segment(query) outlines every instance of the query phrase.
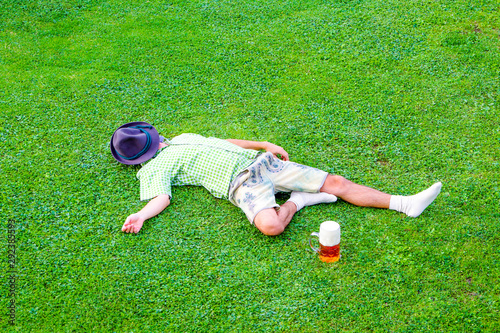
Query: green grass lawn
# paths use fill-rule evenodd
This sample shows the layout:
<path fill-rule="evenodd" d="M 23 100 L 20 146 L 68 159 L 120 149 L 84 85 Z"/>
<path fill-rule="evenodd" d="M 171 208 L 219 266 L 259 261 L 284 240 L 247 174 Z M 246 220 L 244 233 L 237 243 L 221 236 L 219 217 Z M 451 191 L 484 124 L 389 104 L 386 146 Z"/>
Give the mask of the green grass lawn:
<path fill-rule="evenodd" d="M 403 332 L 500 332 L 500 186 L 500 3 L 496 0 L 381 1 L 347 0 L 234 1 L 6 0 L 0 6 L 0 51 L 1 235 L 0 330 L 7 332 Z M 216 199 L 202 188 L 174 188 L 172 205 L 162 214 L 146 223 L 139 235 L 123 234 L 120 229 L 126 217 L 144 206 L 139 200 L 138 168 L 119 165 L 109 153 L 109 138 L 122 123 L 139 120 L 150 122 L 167 138 L 186 132 L 218 137 L 271 141 L 286 148 L 292 160 L 342 175 L 352 180 L 393 194 L 413 194 L 440 180 L 444 183 L 441 195 L 420 217 L 413 219 L 392 211 L 356 207 L 345 202 L 307 207 L 298 213 L 282 236 L 266 237 L 250 225 L 241 211 L 227 201 Z M 342 258 L 337 264 L 323 264 L 309 248 L 308 237 L 325 220 L 337 220 L 342 226 Z M 15 247 L 15 264 L 9 263 Z"/>

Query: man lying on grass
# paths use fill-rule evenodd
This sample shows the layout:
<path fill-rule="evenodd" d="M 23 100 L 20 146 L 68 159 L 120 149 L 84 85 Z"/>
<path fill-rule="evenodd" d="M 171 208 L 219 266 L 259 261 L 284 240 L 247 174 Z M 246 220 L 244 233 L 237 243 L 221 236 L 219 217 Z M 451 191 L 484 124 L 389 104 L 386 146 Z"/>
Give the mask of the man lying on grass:
<path fill-rule="evenodd" d="M 419 216 L 424 210 L 440 194 L 441 182 L 436 183 L 429 188 L 412 196 L 402 196 L 390 195 L 371 188 L 356 184 L 338 175 L 332 175 L 318 169 L 290 162 L 288 154 L 283 148 L 268 142 L 258 142 L 245 140 L 208 138 L 194 134 L 182 134 L 169 141 L 160 136 L 153 126 L 144 122 L 132 122 L 119 127 L 112 136 L 110 146 L 113 157 L 119 162 L 129 165 L 144 164 L 137 174 L 140 184 L 140 200 L 150 200 L 142 210 L 127 217 L 121 231 L 138 233 L 146 220 L 155 216 L 164 210 L 171 203 L 171 186 L 190 185 L 203 186 L 216 197 L 228 199 L 245 213 L 249 221 L 257 227 L 263 234 L 271 236 L 281 234 L 290 222 L 295 213 L 305 206 L 335 202 L 338 197 L 352 204 L 359 206 L 392 209 L 413 217 Z M 290 199 L 280 206 L 276 204 L 275 197 L 276 192 L 291 192 Z"/>

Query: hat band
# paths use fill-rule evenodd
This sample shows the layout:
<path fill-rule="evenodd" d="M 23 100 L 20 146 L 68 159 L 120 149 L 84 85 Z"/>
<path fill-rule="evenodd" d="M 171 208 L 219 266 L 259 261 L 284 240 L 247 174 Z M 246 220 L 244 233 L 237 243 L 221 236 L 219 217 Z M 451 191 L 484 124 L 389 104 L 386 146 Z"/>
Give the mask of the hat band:
<path fill-rule="evenodd" d="M 126 160 L 131 160 L 136 159 L 145 154 L 149 149 L 151 145 L 152 140 L 150 134 L 142 128 L 147 128 L 151 130 L 152 126 L 146 126 L 139 125 L 130 127 L 128 127 L 138 129 L 142 132 L 146 134 L 147 139 L 146 143 L 144 147 L 140 152 L 135 155 L 130 157 L 124 156 L 119 153 L 116 151 L 117 154 L 122 158 Z"/>

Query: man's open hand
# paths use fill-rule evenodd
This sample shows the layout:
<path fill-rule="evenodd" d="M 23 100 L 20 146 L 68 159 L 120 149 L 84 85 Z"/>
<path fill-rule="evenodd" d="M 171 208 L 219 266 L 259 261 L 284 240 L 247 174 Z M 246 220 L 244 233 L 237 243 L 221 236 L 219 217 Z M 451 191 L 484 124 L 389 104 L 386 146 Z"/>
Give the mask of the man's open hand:
<path fill-rule="evenodd" d="M 167 194 L 161 194 L 150 200 L 139 212 L 132 214 L 127 217 L 125 222 L 122 228 L 122 231 L 128 233 L 138 233 L 141 229 L 145 221 L 157 215 L 165 209 L 170 203 L 170 196 Z"/>
<path fill-rule="evenodd" d="M 138 233 L 141 229 L 143 225 L 145 220 L 142 216 L 137 213 L 134 213 L 127 217 L 127 218 L 122 228 L 122 231 L 128 233 Z"/>

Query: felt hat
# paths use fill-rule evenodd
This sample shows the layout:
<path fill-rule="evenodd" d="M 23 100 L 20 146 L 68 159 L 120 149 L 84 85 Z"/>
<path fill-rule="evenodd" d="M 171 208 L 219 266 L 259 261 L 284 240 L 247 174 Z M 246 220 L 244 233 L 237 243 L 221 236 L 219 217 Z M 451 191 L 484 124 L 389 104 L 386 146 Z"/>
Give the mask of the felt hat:
<path fill-rule="evenodd" d="M 118 162 L 129 165 L 134 165 L 142 163 L 152 158 L 158 150 L 159 144 L 162 141 L 156 129 L 148 123 L 144 122 L 131 122 L 121 126 L 113 133 L 110 144 L 111 153 Z"/>

